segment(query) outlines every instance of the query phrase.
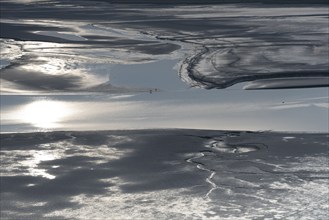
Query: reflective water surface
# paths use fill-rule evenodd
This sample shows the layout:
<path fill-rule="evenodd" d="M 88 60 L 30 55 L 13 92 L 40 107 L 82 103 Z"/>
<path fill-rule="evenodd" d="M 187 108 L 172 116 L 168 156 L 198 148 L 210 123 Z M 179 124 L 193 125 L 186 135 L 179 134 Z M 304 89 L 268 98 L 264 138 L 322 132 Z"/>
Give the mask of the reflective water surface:
<path fill-rule="evenodd" d="M 160 128 L 186 128 L 232 130 L 264 130 L 289 131 L 328 132 L 328 97 L 324 96 L 327 90 L 323 88 L 265 91 L 248 91 L 233 87 L 232 89 L 220 91 L 201 91 L 197 89 L 192 89 L 177 91 L 161 91 L 149 93 L 117 95 L 98 94 L 80 95 L 59 95 L 45 96 L 41 95 L 23 96 L 8 95 L 1 98 L 1 128 L 2 132 L 10 132 L 66 130 L 102 130 Z"/>
<path fill-rule="evenodd" d="M 6 219 L 14 218 L 19 219 L 109 219 L 189 219 L 306 219 L 326 219 L 328 215 L 328 178 L 327 135 L 317 134 L 278 133 L 260 132 L 233 132 L 198 130 L 175 130 L 102 131 L 84 132 L 65 132 L 14 134 L 2 134 L 1 199 L 1 218 Z"/>
<path fill-rule="evenodd" d="M 1 132 L 19 132 L 30 131 L 122 129 L 151 128 L 175 128 L 300 131 L 319 132 L 328 132 L 328 45 L 327 8 L 320 4 L 293 5 L 231 4 L 193 5 L 152 4 L 146 7 L 142 5 L 110 4 L 105 2 L 78 1 L 74 2 L 46 1 L 2 1 L 1 39 Z M 256 91 L 246 91 L 241 88 L 260 90 Z"/>
<path fill-rule="evenodd" d="M 328 137 L 329 130 L 328 5 L 322 0 L 279 1 L 265 0 L 208 0 L 197 2 L 193 0 L 157 1 L 117 0 L 1 0 L 0 62 L 1 142 L 0 219 L 75 219 L 79 220 L 94 219 L 267 219 L 328 219 L 329 172 Z"/>

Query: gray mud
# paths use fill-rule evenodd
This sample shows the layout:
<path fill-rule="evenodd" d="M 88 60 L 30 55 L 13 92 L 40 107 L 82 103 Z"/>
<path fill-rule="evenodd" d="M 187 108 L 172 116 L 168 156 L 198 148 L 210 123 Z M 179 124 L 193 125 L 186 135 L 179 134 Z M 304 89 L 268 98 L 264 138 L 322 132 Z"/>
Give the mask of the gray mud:
<path fill-rule="evenodd" d="M 49 133 L 21 133 L 1 134 L 1 158 L 2 162 L 1 181 L 1 219 L 109 219 L 212 219 L 262 219 L 266 218 L 277 219 L 307 219 L 311 218 L 324 219 L 328 218 L 328 134 L 316 134 L 193 130 L 139 130 L 134 131 L 53 132 Z"/>
<path fill-rule="evenodd" d="M 21 50 L 13 57 L 6 57 L 3 61 L 1 73 L 2 90 L 7 91 L 24 90 L 22 91 L 80 92 L 87 91 L 91 92 L 126 93 L 127 88 L 97 90 L 89 89 L 104 84 L 104 77 L 89 65 L 124 63 L 125 64 L 137 63 L 141 64 L 166 59 L 180 59 L 178 74 L 184 82 L 191 86 L 206 88 L 226 88 L 237 83 L 259 80 L 289 79 L 289 84 L 283 82 L 269 88 L 282 88 L 309 87 L 328 86 L 328 80 L 318 83 L 312 83 L 312 78 L 317 77 L 328 78 L 328 36 L 327 5 L 315 4 L 322 2 L 306 1 L 300 2 L 292 1 L 288 4 L 276 4 L 272 1 L 251 1 L 252 4 L 216 4 L 211 1 L 208 5 L 186 4 L 136 4 L 132 7 L 128 4 L 112 4 L 107 1 L 98 1 L 97 6 L 92 1 L 76 1 L 72 2 L 63 1 L 23 2 L 5 1 L 1 3 L 1 28 L 2 48 L 9 48 L 9 55 L 17 46 Z M 308 77 L 311 83 L 300 84 L 298 79 Z M 150 3 L 150 1 L 131 1 L 137 3 Z"/>

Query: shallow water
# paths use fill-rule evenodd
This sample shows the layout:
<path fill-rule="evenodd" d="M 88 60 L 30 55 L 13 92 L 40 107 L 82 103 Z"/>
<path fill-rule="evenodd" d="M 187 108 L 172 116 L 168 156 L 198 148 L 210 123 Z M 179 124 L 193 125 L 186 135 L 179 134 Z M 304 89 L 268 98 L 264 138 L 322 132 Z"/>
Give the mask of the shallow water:
<path fill-rule="evenodd" d="M 112 95 L 104 94 L 68 95 L 33 95 L 25 96 L 9 95 L 1 97 L 1 132 L 23 132 L 65 130 L 88 130 L 166 128 L 187 128 L 233 130 L 265 130 L 288 131 L 328 132 L 328 97 L 323 96 L 327 90 L 323 88 L 265 91 L 246 91 L 235 87 L 231 89 L 216 91 L 203 91 L 199 89 L 184 89 L 176 91 L 171 90 L 167 91 L 161 90 L 157 92 L 136 94 L 124 94 Z"/>
<path fill-rule="evenodd" d="M 1 219 L 222 219 L 328 219 L 328 135 L 329 131 L 328 22 L 328 6 L 321 0 L 309 0 L 288 2 L 265 0 L 251 0 L 252 4 L 236 1 L 224 4 L 225 0 L 208 0 L 202 4 L 186 4 L 185 0 L 159 4 L 118 4 L 114 1 L 17 0 L 1 2 L 0 70 L 1 112 L 1 186 L 0 191 Z"/>
<path fill-rule="evenodd" d="M 289 6 L 252 4 L 248 5 L 161 5 L 135 6 L 80 1 L 70 4 L 52 1 L 30 2 L 3 1 L 2 5 L 1 62 L 1 132 L 69 130 L 128 129 L 145 128 L 176 128 L 297 131 L 328 132 L 328 87 L 315 88 L 328 85 L 327 41 L 328 31 L 325 22 L 326 8 L 320 5 L 293 5 Z M 245 91 L 241 88 L 253 89 L 272 88 L 287 88 L 267 91 Z M 204 90 L 193 87 L 222 88 L 239 83 L 224 90 Z M 255 82 L 238 83 L 251 80 Z M 298 89 L 288 89 L 294 87 L 303 87 Z"/>
<path fill-rule="evenodd" d="M 17 134 L 1 134 L 2 144 L 1 153 L 2 157 L 1 200 L 1 218 L 30 219 L 109 219 L 154 219 L 284 219 L 326 219 L 328 215 L 328 179 L 327 134 L 298 134 L 290 133 L 290 138 L 286 138 L 286 133 L 250 132 L 234 132 L 195 130 L 175 130 L 104 131 L 86 132 L 64 132 Z"/>

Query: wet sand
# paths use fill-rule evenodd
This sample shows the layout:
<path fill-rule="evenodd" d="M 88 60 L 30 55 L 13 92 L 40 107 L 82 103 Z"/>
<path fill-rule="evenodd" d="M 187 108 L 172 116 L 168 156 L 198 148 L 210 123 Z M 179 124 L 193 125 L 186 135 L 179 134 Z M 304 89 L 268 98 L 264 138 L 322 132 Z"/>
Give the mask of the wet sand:
<path fill-rule="evenodd" d="M 80 0 L 10 1 L 1 1 L 0 65 L 1 119 L 0 140 L 1 166 L 0 191 L 1 219 L 55 219 L 98 219 L 279 219 L 328 219 L 329 172 L 328 149 L 328 9 L 327 2 L 322 0 L 276 1 L 271 0 L 229 1 L 224 0 L 188 1 L 184 0 L 155 2 L 151 0 L 97 1 Z"/>
<path fill-rule="evenodd" d="M 277 219 L 306 219 L 311 218 L 326 219 L 328 215 L 328 134 L 316 134 L 199 130 L 177 130 L 91 131 L 87 132 L 15 133 L 1 134 L 1 157 L 2 161 L 1 194 L 1 219 L 151 219 L 262 219 L 266 218 Z"/>
<path fill-rule="evenodd" d="M 305 88 L 323 86 L 328 87 L 328 47 L 327 6 L 310 1 L 306 4 L 280 4 L 269 1 L 256 1 L 252 4 L 214 4 L 210 5 L 184 4 L 133 4 L 111 4 L 105 1 L 98 1 L 97 8 L 91 1 L 78 1 L 72 4 L 60 2 L 35 3 L 20 4 L 11 2 L 3 2 L 1 29 L 1 47 L 5 52 L 1 72 L 2 91 L 79 92 L 93 91 L 110 93 L 125 92 L 126 88 L 95 90 L 90 89 L 105 84 L 104 75 L 108 73 L 101 73 L 93 66 L 101 64 L 143 64 L 166 59 L 179 60 L 177 73 L 183 81 L 193 87 L 223 89 L 238 83 L 258 80 L 285 79 L 289 80 L 289 84 L 279 81 L 270 88 Z M 309 78 L 310 83 L 300 83 L 299 78 Z M 315 83 L 318 77 L 325 78 L 321 83 Z M 261 85 L 256 89 L 262 89 Z"/>

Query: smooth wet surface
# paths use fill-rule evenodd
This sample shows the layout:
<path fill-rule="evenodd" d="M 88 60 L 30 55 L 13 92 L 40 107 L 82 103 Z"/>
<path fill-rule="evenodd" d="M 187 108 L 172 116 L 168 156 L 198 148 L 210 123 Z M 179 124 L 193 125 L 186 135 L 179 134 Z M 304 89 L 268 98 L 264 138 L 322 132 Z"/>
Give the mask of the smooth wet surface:
<path fill-rule="evenodd" d="M 3 1 L 2 5 L 1 62 L 1 132 L 69 130 L 130 129 L 147 128 L 180 128 L 244 130 L 264 130 L 328 132 L 328 65 L 327 61 L 328 49 L 327 9 L 320 4 L 298 5 L 227 4 L 201 5 L 140 5 L 110 4 L 103 2 L 76 1 L 72 4 L 49 1 Z M 208 90 L 192 88 L 189 86 L 211 88 L 230 88 Z M 256 89 L 261 91 L 246 91 L 242 89 Z"/>
<path fill-rule="evenodd" d="M 114 219 L 268 219 L 328 219 L 328 144 L 328 135 L 322 134 L 270 133 L 266 132 L 234 132 L 195 130 L 140 130 L 134 131 L 56 132 L 51 133 L 1 134 L 2 145 L 1 152 L 2 163 L 1 192 L 1 219 L 108 219 L 109 215 Z"/>
<path fill-rule="evenodd" d="M 233 0 L 228 4 L 213 4 L 215 0 L 202 1 L 205 4 L 186 4 L 186 0 L 168 1 L 156 4 L 150 0 L 138 1 L 151 4 L 119 4 L 115 1 L 18 0 L 12 1 L 3 0 L 1 4 L 0 64 L 1 140 L 1 185 L 0 189 L 1 219 L 80 219 L 242 219 L 328 219 L 329 171 L 328 151 L 329 115 L 328 38 L 328 6 L 321 0 L 290 1 L 252 0 L 250 4 Z M 119 3 L 135 1 L 123 0 Z"/>
<path fill-rule="evenodd" d="M 1 97 L 1 132 L 24 132 L 60 130 L 91 130 L 124 129 L 167 128 L 200 128 L 207 129 L 260 130 L 328 132 L 328 99 L 325 95 L 327 89 L 319 88 L 305 90 L 301 89 L 292 90 L 258 91 L 247 91 L 239 89 L 234 90 L 208 91 L 202 91 L 198 89 L 177 91 L 161 91 L 149 93 L 117 95 L 99 95 L 95 94 L 83 95 L 46 95 L 18 96 L 10 95 Z"/>

